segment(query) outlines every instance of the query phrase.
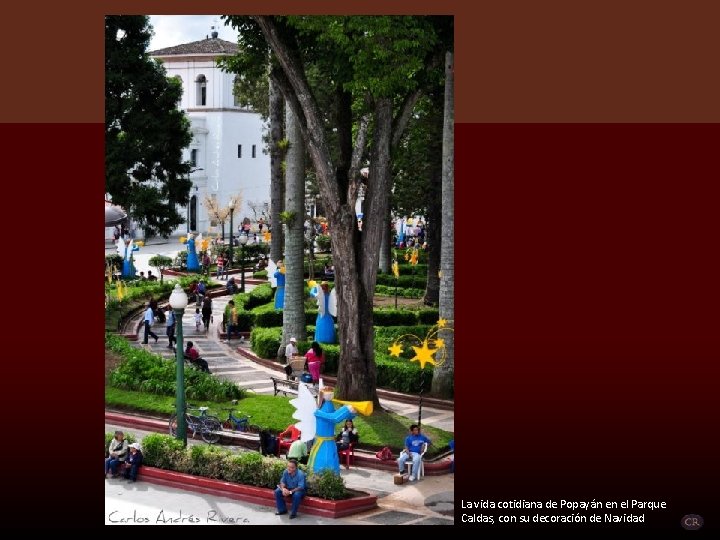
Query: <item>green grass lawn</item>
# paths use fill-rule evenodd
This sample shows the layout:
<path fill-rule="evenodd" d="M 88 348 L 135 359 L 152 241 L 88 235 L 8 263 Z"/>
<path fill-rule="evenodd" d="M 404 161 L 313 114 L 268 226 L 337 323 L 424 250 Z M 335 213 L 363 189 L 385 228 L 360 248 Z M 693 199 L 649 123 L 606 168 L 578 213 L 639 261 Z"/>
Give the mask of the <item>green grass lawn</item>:
<path fill-rule="evenodd" d="M 210 408 L 209 413 L 217 416 L 222 420 L 228 417 L 223 408 L 235 407 L 235 416 L 250 415 L 250 423 L 277 432 L 283 431 L 287 426 L 297 421 L 291 417 L 294 410 L 287 397 L 250 394 L 235 406 L 228 402 L 191 401 L 192 406 L 206 406 Z M 409 426 L 412 421 L 395 414 L 377 411 L 370 417 L 359 415 L 353 420 L 360 435 L 360 448 L 379 449 L 387 445 L 397 454 L 402 447 L 405 438 L 409 433 Z M 130 411 L 169 415 L 174 412 L 174 397 L 118 389 L 106 386 L 106 406 Z M 455 437 L 452 433 L 428 426 L 423 426 L 423 431 L 433 442 L 427 454 L 432 456 L 448 449 L 448 442 Z M 341 430 L 343 424 L 337 424 L 337 433 Z"/>

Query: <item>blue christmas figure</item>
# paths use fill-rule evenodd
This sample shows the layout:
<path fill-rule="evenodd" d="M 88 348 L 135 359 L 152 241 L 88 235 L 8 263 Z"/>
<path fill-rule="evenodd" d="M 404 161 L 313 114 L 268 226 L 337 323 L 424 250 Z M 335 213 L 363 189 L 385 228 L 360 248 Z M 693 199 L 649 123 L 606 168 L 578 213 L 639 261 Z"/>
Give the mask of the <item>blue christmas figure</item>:
<path fill-rule="evenodd" d="M 118 254 L 123 258 L 122 279 L 134 279 L 136 274 L 132 256 L 133 251 L 137 251 L 139 247 L 135 245 L 131 238 L 126 239 L 122 238 L 119 238 L 116 245 L 117 246 Z"/>
<path fill-rule="evenodd" d="M 316 474 L 320 473 L 325 470 L 330 470 L 339 475 L 340 471 L 337 447 L 335 440 L 335 424 L 356 417 L 356 411 L 366 415 L 372 414 L 372 402 L 345 402 L 332 400 L 333 394 L 331 389 L 323 387 L 321 379 L 319 398 L 321 402 L 320 408 L 316 408 L 315 401 L 306 384 L 300 384 L 298 388 L 298 398 L 289 401 L 297 409 L 292 417 L 300 420 L 295 427 L 301 431 L 301 440 L 306 442 L 315 439 L 308 460 L 308 470 Z M 336 410 L 333 401 L 345 404 Z"/>
<path fill-rule="evenodd" d="M 315 341 L 322 343 L 332 344 L 336 343 L 336 336 L 333 316 L 337 316 L 337 304 L 335 288 L 329 292 L 329 287 L 327 282 L 323 281 L 317 291 L 318 313 L 316 321 Z"/>
<path fill-rule="evenodd" d="M 187 261 L 187 270 L 190 272 L 200 272 L 200 263 L 197 255 L 195 246 L 196 242 L 194 233 L 189 233 L 187 240 L 187 248 L 188 252 Z M 202 236 L 198 237 L 198 241 L 201 241 L 201 237 Z"/>
<path fill-rule="evenodd" d="M 285 268 L 282 260 L 278 261 L 276 265 L 271 259 L 268 264 L 268 276 L 270 276 L 270 282 L 272 287 L 277 287 L 275 295 L 275 301 L 274 305 L 275 309 L 283 309 L 284 305 Z"/>

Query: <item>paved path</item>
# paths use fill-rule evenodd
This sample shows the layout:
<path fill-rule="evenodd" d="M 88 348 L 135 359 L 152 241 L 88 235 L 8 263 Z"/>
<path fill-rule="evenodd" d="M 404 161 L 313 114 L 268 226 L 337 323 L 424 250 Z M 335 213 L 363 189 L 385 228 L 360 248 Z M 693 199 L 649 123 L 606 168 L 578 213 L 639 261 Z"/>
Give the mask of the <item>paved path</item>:
<path fill-rule="evenodd" d="M 213 322 L 208 332 L 196 330 L 194 320 L 196 305 L 193 301 L 189 303 L 182 318 L 184 344 L 191 340 L 202 357 L 208 362 L 211 372 L 216 376 L 230 380 L 246 390 L 260 394 L 272 394 L 274 389 L 269 375 L 284 375 L 277 371 L 259 364 L 237 353 L 235 348 L 239 346 L 250 351 L 249 340 L 241 341 L 234 338 L 230 344 L 219 339 L 217 329 L 221 326 L 224 311 L 231 296 L 213 297 Z M 454 433 L 454 411 L 426 406 L 422 408 L 422 424 L 433 426 Z M 381 404 L 384 409 L 406 417 L 413 422 L 417 422 L 418 405 L 384 399 L 380 399 Z M 153 330 L 160 338 L 155 344 L 152 339 L 145 347 L 168 358 L 175 358 L 173 350 L 168 348 L 168 342 L 163 324 L 157 323 L 153 326 Z M 141 327 L 137 344 L 141 346 L 144 331 Z M 245 284 L 248 292 L 256 285 Z M 225 284 L 227 280 L 217 280 L 213 278 L 215 282 Z M 239 281 L 237 274 L 234 278 Z"/>

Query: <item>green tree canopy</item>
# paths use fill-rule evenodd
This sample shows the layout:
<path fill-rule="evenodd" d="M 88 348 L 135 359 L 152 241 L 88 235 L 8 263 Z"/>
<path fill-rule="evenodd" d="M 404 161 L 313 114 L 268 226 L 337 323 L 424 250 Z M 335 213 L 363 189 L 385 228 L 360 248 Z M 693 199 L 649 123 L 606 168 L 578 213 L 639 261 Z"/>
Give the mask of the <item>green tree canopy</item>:
<path fill-rule="evenodd" d="M 148 56 L 147 49 L 152 32 L 148 16 L 105 16 L 106 104 L 105 131 L 106 153 L 106 192 L 112 196 L 113 201 L 128 210 L 132 218 L 144 228 L 147 235 L 161 235 L 166 237 L 185 220 L 177 210 L 177 205 L 187 206 L 191 184 L 189 177 L 189 164 L 183 162 L 182 150 L 191 142 L 188 118 L 177 106 L 182 94 L 181 81 L 168 78 L 163 66 Z"/>

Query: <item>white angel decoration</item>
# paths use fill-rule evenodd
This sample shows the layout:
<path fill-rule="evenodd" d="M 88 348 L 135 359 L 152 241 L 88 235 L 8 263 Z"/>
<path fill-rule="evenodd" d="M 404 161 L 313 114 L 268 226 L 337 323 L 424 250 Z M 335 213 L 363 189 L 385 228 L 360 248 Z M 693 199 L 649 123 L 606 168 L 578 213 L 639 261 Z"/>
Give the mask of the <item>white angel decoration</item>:
<path fill-rule="evenodd" d="M 118 253 L 123 259 L 122 278 L 127 279 L 131 279 L 135 278 L 135 269 L 133 264 L 132 255 L 133 251 L 137 251 L 139 248 L 131 238 L 125 239 L 121 237 L 118 240 L 116 245 Z"/>
<path fill-rule="evenodd" d="M 372 414 L 372 402 L 345 402 L 333 399 L 333 389 L 323 387 L 322 378 L 320 384 L 320 393 L 318 397 L 320 404 L 318 409 L 315 400 L 305 384 L 300 384 L 298 390 L 298 397 L 289 402 L 297 409 L 292 417 L 300 421 L 295 426 L 301 433 L 301 440 L 307 442 L 314 439 L 314 443 L 308 459 L 308 469 L 312 472 L 318 474 L 327 469 L 332 470 L 336 475 L 340 473 L 338 454 L 334 436 L 336 424 L 355 417 L 357 411 L 367 415 Z M 336 410 L 333 401 L 344 405 Z"/>
<path fill-rule="evenodd" d="M 283 309 L 284 305 L 285 268 L 281 259 L 276 263 L 270 259 L 268 260 L 267 271 L 269 280 L 273 288 L 277 288 L 275 296 L 275 309 Z"/>
<path fill-rule="evenodd" d="M 334 321 L 333 317 L 337 316 L 337 297 L 335 287 L 330 292 L 328 282 L 322 281 L 317 291 L 318 315 L 316 321 L 315 341 L 319 343 L 325 343 L 332 344 L 336 343 L 336 337 Z"/>

